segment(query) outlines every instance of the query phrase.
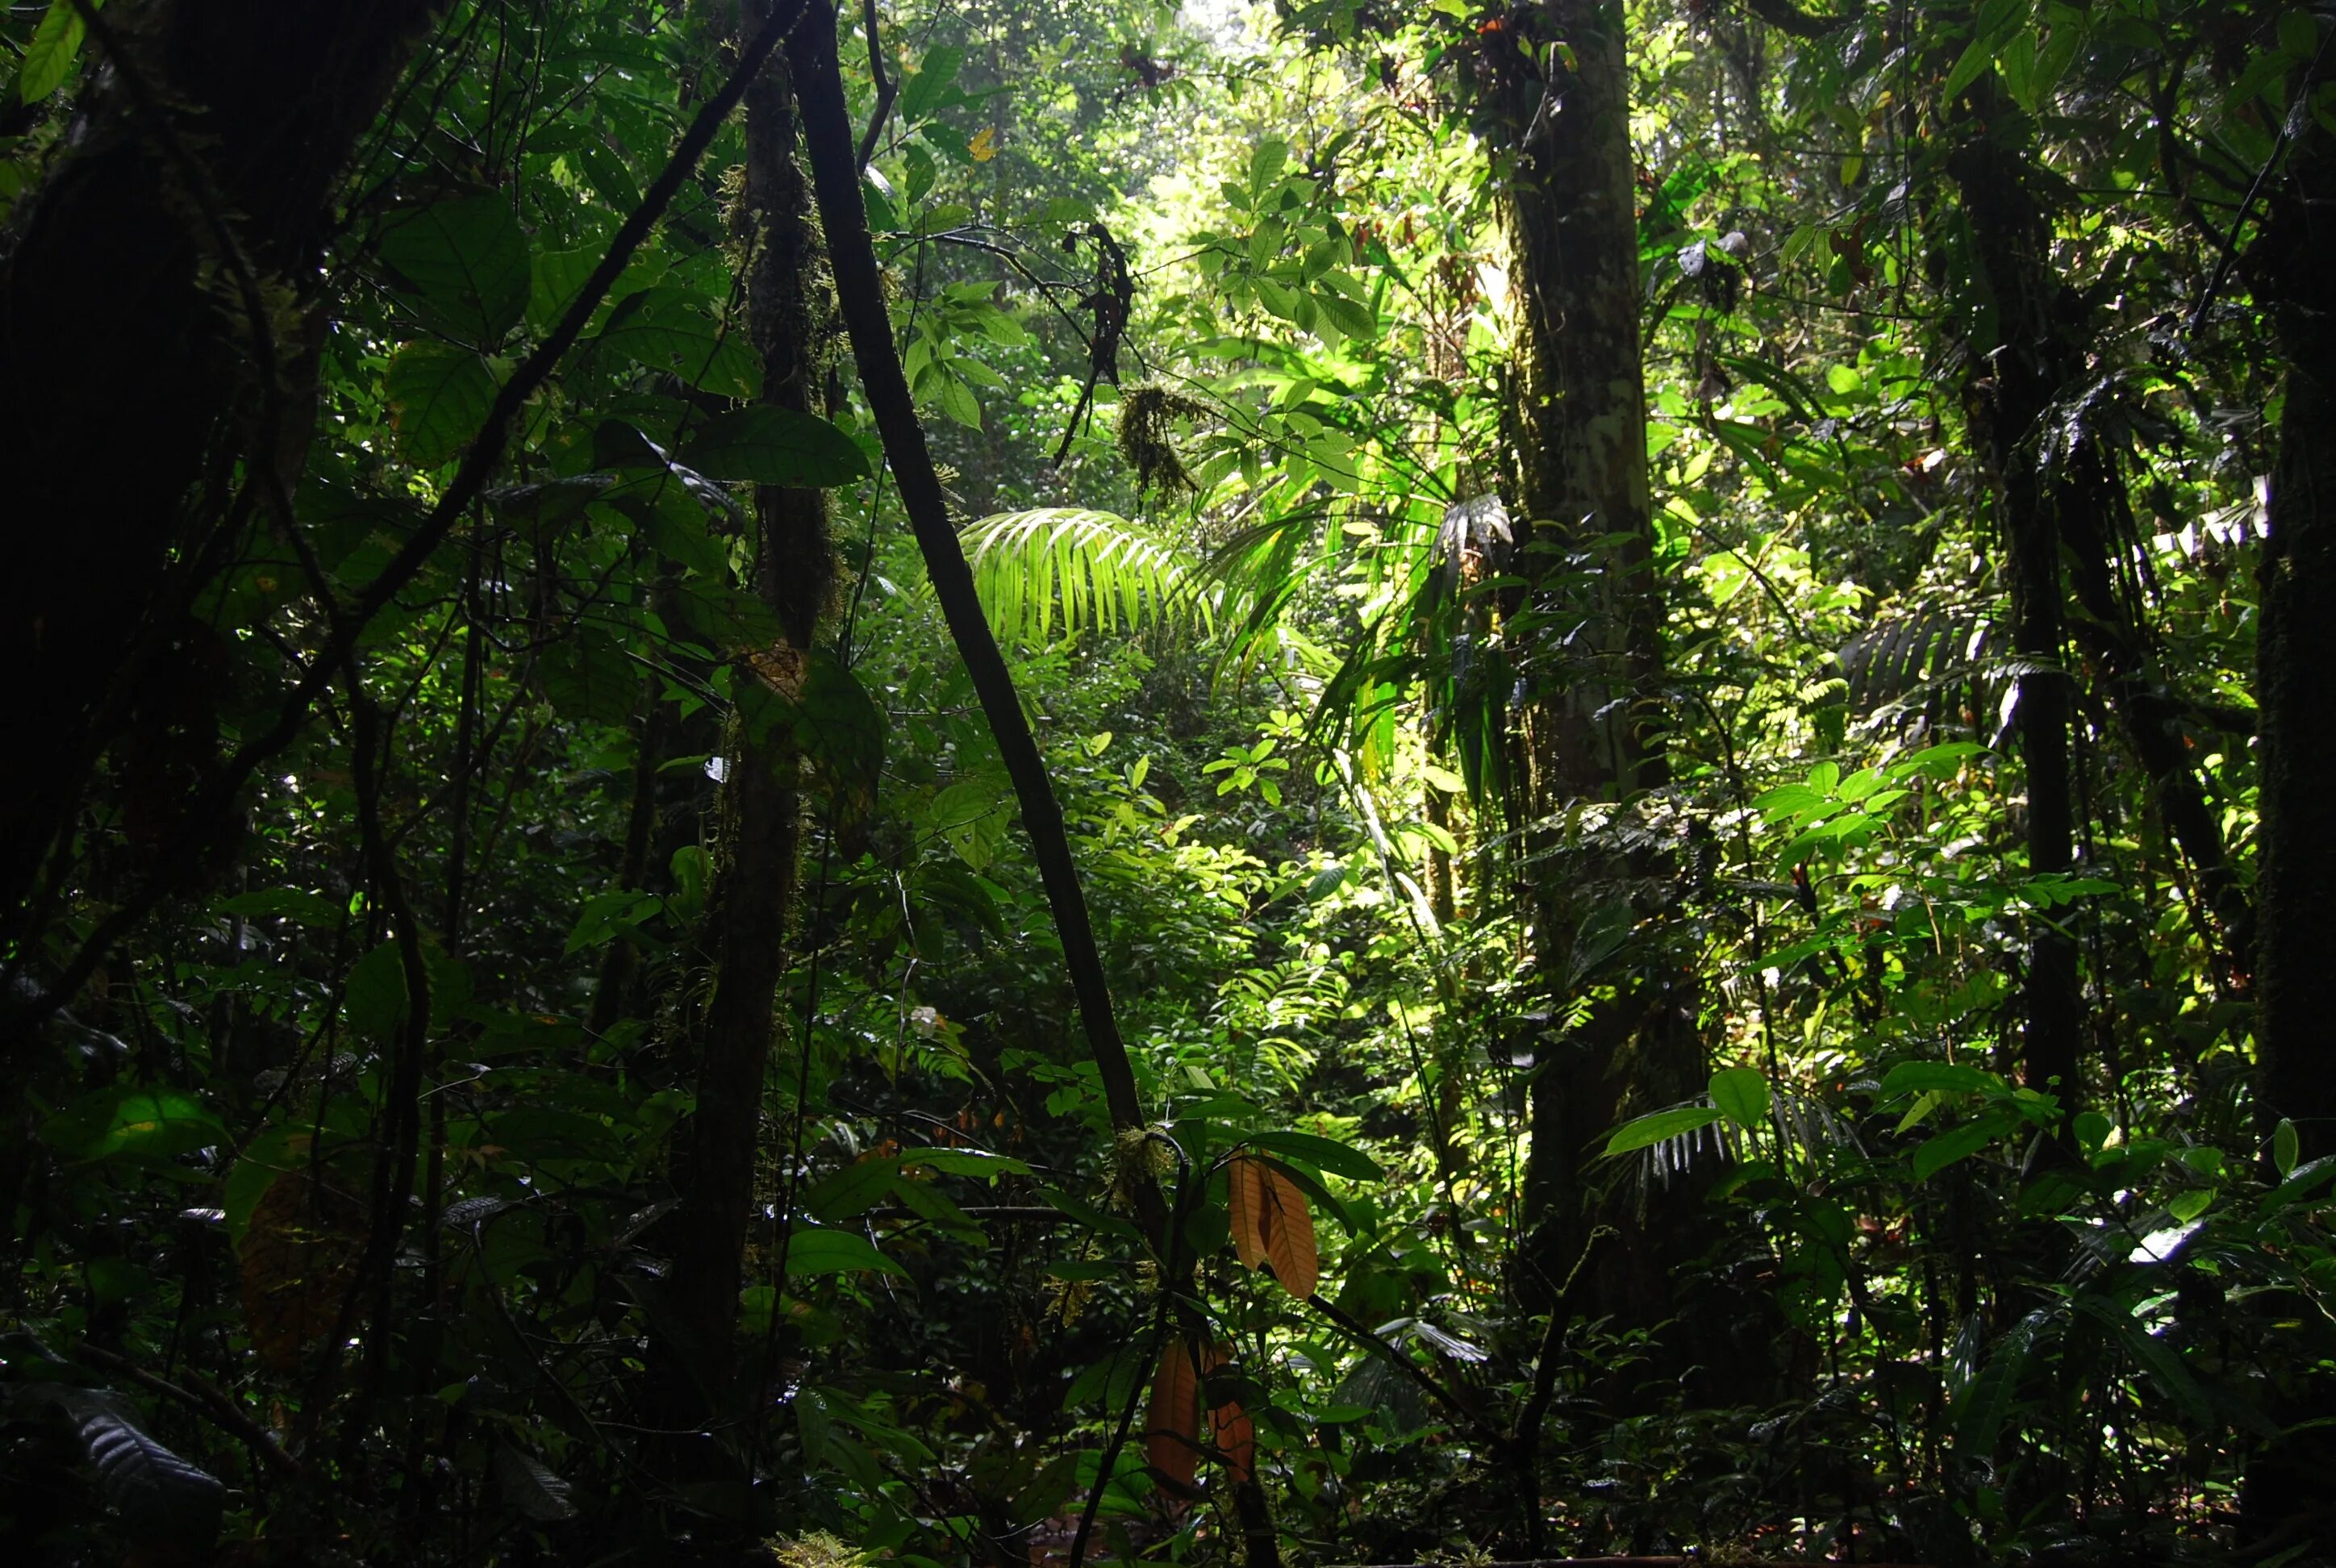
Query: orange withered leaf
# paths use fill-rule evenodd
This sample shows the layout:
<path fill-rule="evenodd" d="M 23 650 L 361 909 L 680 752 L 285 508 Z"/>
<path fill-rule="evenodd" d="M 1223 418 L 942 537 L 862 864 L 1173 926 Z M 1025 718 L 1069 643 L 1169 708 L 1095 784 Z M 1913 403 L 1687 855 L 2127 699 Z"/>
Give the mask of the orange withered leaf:
<path fill-rule="evenodd" d="M 1253 1475 L 1255 1445 L 1253 1425 L 1238 1401 L 1230 1401 L 1212 1407 L 1210 1412 L 1210 1441 L 1235 1484 L 1247 1483 Z M 1231 1346 L 1221 1343 L 1211 1348 L 1205 1369 L 1212 1370 L 1231 1360 Z"/>
<path fill-rule="evenodd" d="M 1200 1416 L 1197 1377 L 1190 1351 L 1181 1337 L 1172 1337 L 1164 1346 L 1147 1413 L 1144 1436 L 1147 1463 L 1172 1492 L 1183 1495 L 1191 1495 L 1200 1446 Z"/>
<path fill-rule="evenodd" d="M 1319 1251 L 1309 1207 L 1302 1192 L 1281 1172 L 1260 1163 L 1264 1176 L 1264 1238 L 1266 1253 L 1279 1282 L 1295 1298 L 1310 1298 L 1319 1281 Z"/>
<path fill-rule="evenodd" d="M 1267 1256 L 1264 1228 L 1267 1169 L 1263 1163 L 1245 1155 L 1236 1155 L 1228 1163 L 1229 1206 L 1231 1237 L 1239 1260 L 1245 1268 L 1256 1268 Z"/>

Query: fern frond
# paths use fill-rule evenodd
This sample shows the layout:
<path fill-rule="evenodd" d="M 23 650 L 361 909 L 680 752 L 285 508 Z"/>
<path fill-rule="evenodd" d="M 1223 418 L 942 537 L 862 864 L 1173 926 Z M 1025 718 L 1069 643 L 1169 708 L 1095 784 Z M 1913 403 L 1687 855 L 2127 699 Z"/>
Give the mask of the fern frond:
<path fill-rule="evenodd" d="M 1085 631 L 1132 632 L 1190 616 L 1206 628 L 1213 628 L 1213 596 L 1198 587 L 1192 560 L 1174 543 L 1128 520 L 1088 508 L 1046 508 L 989 516 L 968 524 L 961 533 L 983 607 L 996 633 L 1043 646 Z"/>

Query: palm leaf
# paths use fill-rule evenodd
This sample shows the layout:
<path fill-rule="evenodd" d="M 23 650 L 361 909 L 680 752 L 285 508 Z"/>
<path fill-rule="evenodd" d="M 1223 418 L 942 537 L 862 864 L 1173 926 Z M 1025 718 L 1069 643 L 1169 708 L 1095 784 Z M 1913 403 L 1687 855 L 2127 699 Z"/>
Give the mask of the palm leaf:
<path fill-rule="evenodd" d="M 1084 508 L 1045 508 L 988 516 L 968 525 L 961 533 L 985 612 L 998 635 L 1042 646 L 1085 632 L 1132 632 L 1191 617 L 1206 628 L 1213 626 L 1213 596 L 1199 590 L 1192 560 L 1175 543 L 1125 518 Z"/>

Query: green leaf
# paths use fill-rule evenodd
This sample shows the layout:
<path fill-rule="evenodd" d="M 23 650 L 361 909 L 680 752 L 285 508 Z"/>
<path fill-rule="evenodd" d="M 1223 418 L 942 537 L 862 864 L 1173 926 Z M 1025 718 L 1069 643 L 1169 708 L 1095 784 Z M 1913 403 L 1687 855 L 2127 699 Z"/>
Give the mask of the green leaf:
<path fill-rule="evenodd" d="M 2275 1169 L 2283 1181 L 2293 1174 L 2300 1155 L 2300 1140 L 2292 1121 L 2283 1116 L 2275 1126 L 2272 1140 L 2272 1158 Z"/>
<path fill-rule="evenodd" d="M 1965 1094 L 1981 1092 L 2001 1086 L 2001 1080 L 1994 1075 L 1965 1065 L 1927 1061 L 1912 1061 L 1899 1064 L 1886 1075 L 1880 1088 L 1883 1099 L 1893 1099 L 1903 1095 L 1920 1093 Z"/>
<path fill-rule="evenodd" d="M 1134 630 L 1161 619 L 1191 615 L 1209 624 L 1212 601 L 1194 588 L 1196 566 L 1179 543 L 1112 513 L 1076 508 L 1044 508 L 986 517 L 966 526 L 961 534 L 987 618 L 998 635 L 1040 645 L 1091 628 L 1110 632 Z"/>
<path fill-rule="evenodd" d="M 906 1270 L 882 1254 L 870 1241 L 856 1232 L 831 1230 L 795 1229 L 790 1235 L 786 1258 L 786 1274 L 789 1279 L 804 1279 L 832 1274 L 873 1271 L 908 1278 Z"/>
<path fill-rule="evenodd" d="M 1955 1414 L 1954 1450 L 1968 1461 L 1984 1460 L 1992 1455 L 2007 1419 L 2033 1342 L 2048 1320 L 2049 1309 L 2040 1309 L 2028 1315 L 2005 1336 L 1987 1362 L 1965 1388 Z"/>
<path fill-rule="evenodd" d="M 1611 1137 L 1604 1153 L 1610 1156 L 1638 1151 L 1712 1125 L 1722 1119 L 1723 1113 L 1716 1107 L 1683 1106 L 1640 1116 L 1623 1125 Z"/>
<path fill-rule="evenodd" d="M 573 1519 L 578 1514 L 570 1486 L 545 1465 L 508 1442 L 498 1443 L 492 1469 L 504 1498 L 524 1517 L 542 1524 Z"/>
<path fill-rule="evenodd" d="M 905 1152 L 900 1158 L 904 1166 L 928 1168 L 938 1174 L 990 1178 L 1032 1174 L 1028 1164 L 1020 1160 L 979 1150 L 927 1148 Z"/>
<path fill-rule="evenodd" d="M 529 248 L 505 197 L 485 194 L 441 202 L 394 217 L 381 236 L 376 258 L 391 272 L 393 283 L 431 324 L 482 347 L 492 346 L 521 318 L 530 300 L 531 273 Z"/>
<path fill-rule="evenodd" d="M 1994 41 L 1984 36 L 1974 38 L 1965 49 L 1950 73 L 1942 90 L 1942 98 L 1950 102 L 1975 81 L 1993 63 Z"/>
<path fill-rule="evenodd" d="M 284 919 L 310 927 L 328 929 L 338 925 L 347 913 L 346 905 L 318 894 L 294 890 L 268 890 L 237 895 L 222 901 L 220 907 L 225 913 L 250 918 Z"/>
<path fill-rule="evenodd" d="M 1249 188 L 1252 200 L 1260 200 L 1280 179 L 1290 151 L 1288 142 L 1270 137 L 1260 141 L 1252 151 L 1249 170 Z"/>
<path fill-rule="evenodd" d="M 930 50 L 923 57 L 917 71 L 910 74 L 900 92 L 897 111 L 902 124 L 913 126 L 930 116 L 939 105 L 963 63 L 964 51 L 954 47 L 939 46 Z"/>
<path fill-rule="evenodd" d="M 2103 1325 L 2174 1402 L 2190 1423 L 2204 1426 L 2212 1422 L 2214 1415 L 2205 1393 L 2175 1349 L 2154 1335 L 2122 1303 L 2088 1291 L 2074 1298 L 2074 1307 Z"/>
<path fill-rule="evenodd" d="M 83 1097 L 49 1118 L 39 1130 L 42 1140 L 74 1159 L 95 1161 L 121 1158 L 160 1162 L 227 1141 L 223 1125 L 190 1096 L 173 1089 L 159 1087 L 129 1088 L 115 1086 Z"/>
<path fill-rule="evenodd" d="M 930 825 L 968 866 L 978 872 L 987 868 L 1003 846 L 1009 813 L 999 783 L 984 775 L 959 781 L 939 792 L 932 801 L 929 818 Z"/>
<path fill-rule="evenodd" d="M 390 417 L 400 445 L 416 463 L 434 467 L 457 456 L 482 430 L 498 391 L 495 375 L 481 355 L 456 346 L 426 340 L 405 344 L 390 361 L 384 385 Z"/>
<path fill-rule="evenodd" d="M 1739 1066 L 1721 1069 L 1709 1079 L 1709 1092 L 1715 1106 L 1737 1125 L 1747 1131 L 1757 1132 L 1765 1123 L 1771 1102 L 1771 1087 L 1764 1072 L 1755 1068 Z"/>
<path fill-rule="evenodd" d="M 2319 50 L 2319 27 L 2310 9 L 2302 5 L 2297 5 L 2283 12 L 2279 17 L 2277 34 L 2281 49 L 2293 63 L 2308 63 Z"/>
<path fill-rule="evenodd" d="M 822 1179 L 806 1192 L 802 1200 L 803 1211 L 824 1225 L 854 1218 L 883 1202 L 900 1178 L 900 1161 L 892 1158 L 861 1159 Z"/>
<path fill-rule="evenodd" d="M 618 726 L 630 719 L 641 692 L 641 675 L 621 646 L 605 633 L 587 628 L 540 648 L 535 674 L 545 696 L 564 717 L 592 723 Z"/>
<path fill-rule="evenodd" d="M 539 333 L 551 330 L 580 292 L 602 257 L 600 250 L 583 250 L 537 253 L 531 260 L 529 300 L 526 312 L 527 320 Z"/>
<path fill-rule="evenodd" d="M 98 1492 L 117 1514 L 122 1532 L 133 1541 L 167 1542 L 197 1561 L 207 1557 L 219 1525 L 227 1491 L 217 1476 L 188 1461 L 146 1432 L 113 1395 L 102 1390 L 59 1389 L 54 1396 L 83 1445 L 97 1477 Z"/>
<path fill-rule="evenodd" d="M 691 290 L 662 285 L 625 297 L 614 309 L 597 340 L 599 346 L 651 370 L 675 375 L 703 391 L 742 399 L 756 396 L 760 386 L 760 362 L 739 335 L 720 329 L 706 312 L 710 303 Z"/>
<path fill-rule="evenodd" d="M 70 75 L 84 38 L 85 24 L 73 0 L 54 0 L 24 50 L 18 74 L 20 102 L 29 104 L 44 99 L 54 93 Z"/>
<path fill-rule="evenodd" d="M 376 1041 L 387 1041 L 404 1020 L 410 998 L 402 958 L 394 941 L 384 941 L 368 951 L 351 969 L 344 998 L 344 1014 L 352 1027 Z"/>
<path fill-rule="evenodd" d="M 1318 1135 L 1291 1131 L 1277 1131 L 1250 1135 L 1244 1141 L 1251 1147 L 1278 1153 L 1308 1162 L 1324 1171 L 1357 1181 L 1377 1181 L 1384 1175 L 1383 1169 L 1366 1154 L 1346 1144 Z"/>
<path fill-rule="evenodd" d="M 763 404 L 717 414 L 681 453 L 680 463 L 712 479 L 808 488 L 832 487 L 869 477 L 869 462 L 856 441 L 828 421 L 800 411 Z"/>
<path fill-rule="evenodd" d="M 1978 1152 L 2010 1128 L 2013 1118 L 2000 1113 L 1992 1113 L 1932 1137 L 1915 1150 L 1912 1163 L 1913 1174 L 1918 1180 L 1929 1178 L 1943 1168 Z"/>
<path fill-rule="evenodd" d="M 971 429 L 982 429 L 982 417 L 978 401 L 966 382 L 958 375 L 943 373 L 939 379 L 937 399 L 941 412 L 954 422 Z"/>
<path fill-rule="evenodd" d="M 2215 1193 L 2211 1188 L 2197 1188 L 2182 1192 L 2167 1202 L 2167 1211 L 2177 1222 L 2185 1224 L 2198 1218 L 2212 1205 Z"/>
<path fill-rule="evenodd" d="M 795 732 L 808 756 L 816 763 L 830 796 L 830 806 L 840 823 L 847 824 L 863 820 L 873 808 L 881 782 L 887 739 L 885 711 L 873 701 L 852 669 L 827 649 L 815 649 L 809 657 L 795 718 Z"/>

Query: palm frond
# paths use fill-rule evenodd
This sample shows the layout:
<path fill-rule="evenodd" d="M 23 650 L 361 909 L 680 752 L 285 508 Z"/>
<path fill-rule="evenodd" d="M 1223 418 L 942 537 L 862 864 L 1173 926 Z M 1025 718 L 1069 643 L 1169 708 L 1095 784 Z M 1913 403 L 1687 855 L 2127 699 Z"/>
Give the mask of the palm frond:
<path fill-rule="evenodd" d="M 1194 563 L 1183 549 L 1137 523 L 1110 513 L 1081 508 L 1044 508 L 983 517 L 960 531 L 985 611 L 998 635 L 1043 646 L 1086 631 L 1133 631 L 1190 617 L 1207 628 L 1213 627 L 1213 596 L 1198 587 Z"/>

